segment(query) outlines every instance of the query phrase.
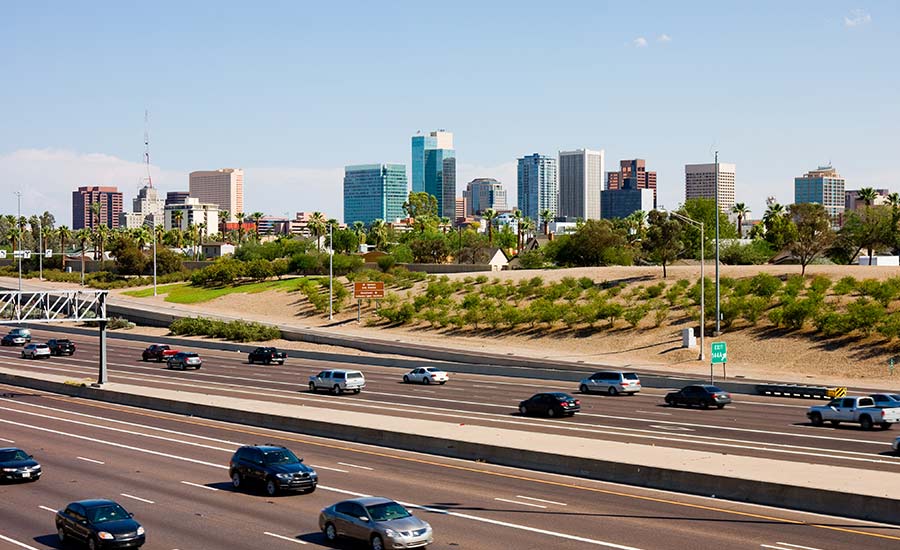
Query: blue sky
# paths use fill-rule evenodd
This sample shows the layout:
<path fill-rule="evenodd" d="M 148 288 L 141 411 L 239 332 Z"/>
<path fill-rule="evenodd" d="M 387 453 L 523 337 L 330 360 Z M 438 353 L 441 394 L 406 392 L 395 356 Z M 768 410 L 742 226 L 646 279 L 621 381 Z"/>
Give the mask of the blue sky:
<path fill-rule="evenodd" d="M 447 129 L 455 133 L 460 189 L 474 176 L 498 177 L 515 196 L 515 158 L 534 152 L 549 154 L 580 147 L 606 149 L 608 171 L 621 159 L 642 157 L 658 172 L 660 203 L 673 207 L 683 200 L 683 164 L 712 161 L 711 148 L 719 148 L 721 161 L 737 163 L 737 198 L 761 215 L 767 194 L 786 204 L 793 200 L 792 177 L 829 161 L 848 179 L 848 187 L 873 186 L 900 190 L 896 167 L 900 122 L 900 3 L 824 1 L 768 2 L 331 2 L 92 2 L 88 4 L 34 1 L 6 4 L 0 24 L 0 69 L 4 83 L 0 88 L 0 171 L 5 174 L 0 211 L 14 211 L 13 190 L 23 190 L 23 210 L 54 209 L 61 222 L 70 223 L 70 190 L 81 184 L 117 184 L 130 201 L 140 183 L 144 110 L 149 108 L 154 179 L 162 190 L 186 189 L 188 171 L 228 166 L 245 168 L 245 210 L 272 213 L 318 210 L 340 217 L 342 167 L 347 164 L 409 161 L 409 138 L 418 130 Z"/>

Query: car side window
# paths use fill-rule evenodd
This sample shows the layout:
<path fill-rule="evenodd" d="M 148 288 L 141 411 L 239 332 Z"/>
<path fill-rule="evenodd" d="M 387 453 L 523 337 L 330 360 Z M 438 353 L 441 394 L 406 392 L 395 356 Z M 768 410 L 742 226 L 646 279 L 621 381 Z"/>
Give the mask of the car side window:
<path fill-rule="evenodd" d="M 79 521 L 87 519 L 84 508 L 80 505 L 76 504 L 72 504 L 70 508 L 70 515 Z"/>
<path fill-rule="evenodd" d="M 354 517 L 369 517 L 363 506 L 356 503 L 350 503 L 350 515 Z"/>
<path fill-rule="evenodd" d="M 345 377 L 345 373 L 341 372 L 337 372 L 333 373 L 333 378 L 338 379 L 344 379 Z"/>
<path fill-rule="evenodd" d="M 874 401 L 870 398 L 862 398 L 858 400 L 859 407 L 860 406 L 872 406 L 874 405 Z"/>
<path fill-rule="evenodd" d="M 341 502 L 335 505 L 335 512 L 346 515 L 352 515 L 353 509 L 353 503 L 347 502 Z"/>
<path fill-rule="evenodd" d="M 839 399 L 835 399 L 828 403 L 828 406 L 833 407 L 840 407 L 843 400 Z"/>
<path fill-rule="evenodd" d="M 850 398 L 844 398 L 842 402 L 842 407 L 852 408 L 855 404 L 854 399 Z"/>
<path fill-rule="evenodd" d="M 328 371 L 322 371 L 316 376 L 319 378 L 328 378 L 330 374 L 330 372 Z"/>
<path fill-rule="evenodd" d="M 251 462 L 259 464 L 263 462 L 263 453 L 257 449 L 251 449 L 248 458 Z"/>

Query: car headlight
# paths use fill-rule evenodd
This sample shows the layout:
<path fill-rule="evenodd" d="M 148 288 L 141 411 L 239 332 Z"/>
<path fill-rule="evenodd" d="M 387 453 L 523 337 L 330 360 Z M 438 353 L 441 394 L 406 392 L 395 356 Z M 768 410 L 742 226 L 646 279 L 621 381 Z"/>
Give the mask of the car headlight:
<path fill-rule="evenodd" d="M 275 475 L 280 479 L 288 479 L 286 480 L 292 479 L 293 475 L 289 473 L 279 473 Z"/>
<path fill-rule="evenodd" d="M 399 535 L 400 534 L 393 530 L 388 528 L 389 529 L 385 529 L 385 535 L 390 538 L 395 538 L 399 536 Z"/>
<path fill-rule="evenodd" d="M 145 531 L 143 527 L 141 526 L 139 526 L 136 532 L 138 536 L 143 535 L 144 535 Z"/>
<path fill-rule="evenodd" d="M 102 531 L 97 534 L 98 538 L 105 540 L 113 540 L 114 536 L 110 533 L 108 532 Z"/>
<path fill-rule="evenodd" d="M 15 472 L 19 470 L 16 468 L 3 468 L 3 471 L 6 472 Z"/>

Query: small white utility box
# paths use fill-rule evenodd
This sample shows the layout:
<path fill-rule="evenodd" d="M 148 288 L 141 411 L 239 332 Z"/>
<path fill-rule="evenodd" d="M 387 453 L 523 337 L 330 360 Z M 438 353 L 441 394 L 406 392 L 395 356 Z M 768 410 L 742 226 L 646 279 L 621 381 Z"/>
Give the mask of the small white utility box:
<path fill-rule="evenodd" d="M 682 348 L 691 348 L 696 347 L 697 343 L 696 341 L 696 337 L 694 333 L 694 329 L 690 328 L 682 329 Z"/>

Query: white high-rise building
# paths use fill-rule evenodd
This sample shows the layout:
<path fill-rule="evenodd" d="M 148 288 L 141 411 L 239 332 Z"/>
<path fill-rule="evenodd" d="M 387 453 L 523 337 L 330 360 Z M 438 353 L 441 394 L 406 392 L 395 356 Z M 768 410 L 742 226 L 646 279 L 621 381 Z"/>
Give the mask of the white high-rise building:
<path fill-rule="evenodd" d="M 685 165 L 685 196 L 686 200 L 697 198 L 715 199 L 716 187 L 716 163 Z M 735 203 L 735 179 L 736 165 L 728 163 L 718 163 L 718 181 L 719 207 L 722 212 L 729 213 Z"/>
<path fill-rule="evenodd" d="M 167 231 L 177 228 L 187 232 L 192 225 L 200 229 L 204 236 L 209 236 L 218 233 L 218 217 L 219 209 L 215 204 L 201 203 L 197 198 L 189 197 L 182 203 L 166 205 L 164 209 L 164 229 Z"/>
<path fill-rule="evenodd" d="M 124 212 L 120 214 L 120 226 L 131 229 L 145 225 L 151 228 L 155 223 L 160 225 L 163 221 L 163 211 L 165 200 L 159 197 L 158 190 L 148 185 L 140 189 L 137 196 L 133 199 L 132 206 L 132 212 L 128 213 Z"/>
<path fill-rule="evenodd" d="M 578 149 L 573 151 L 560 151 L 558 168 L 559 172 L 559 186 L 558 215 L 562 217 L 570 217 L 584 219 L 601 219 L 601 193 L 605 171 L 605 150 Z"/>
<path fill-rule="evenodd" d="M 223 168 L 211 171 L 199 171 L 191 172 L 189 176 L 189 192 L 191 197 L 198 199 L 200 203 L 218 205 L 218 209 L 229 212 L 229 222 L 236 222 L 236 214 L 244 212 L 243 197 L 243 189 L 244 173 L 242 169 Z"/>

